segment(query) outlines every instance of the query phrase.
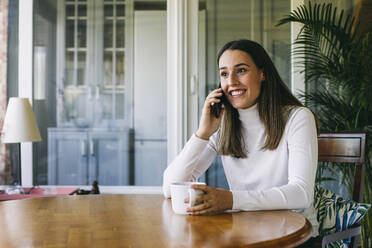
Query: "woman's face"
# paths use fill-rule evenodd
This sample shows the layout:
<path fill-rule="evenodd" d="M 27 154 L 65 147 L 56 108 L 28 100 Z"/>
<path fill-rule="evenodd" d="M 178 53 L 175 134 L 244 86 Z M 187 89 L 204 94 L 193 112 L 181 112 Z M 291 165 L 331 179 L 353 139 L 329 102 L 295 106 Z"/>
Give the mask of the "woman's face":
<path fill-rule="evenodd" d="M 260 94 L 261 86 L 264 76 L 263 71 L 257 67 L 249 54 L 240 50 L 226 50 L 221 56 L 219 60 L 219 69 L 221 86 L 227 98 L 233 107 L 237 109 L 244 109 L 253 106 L 256 102 Z"/>

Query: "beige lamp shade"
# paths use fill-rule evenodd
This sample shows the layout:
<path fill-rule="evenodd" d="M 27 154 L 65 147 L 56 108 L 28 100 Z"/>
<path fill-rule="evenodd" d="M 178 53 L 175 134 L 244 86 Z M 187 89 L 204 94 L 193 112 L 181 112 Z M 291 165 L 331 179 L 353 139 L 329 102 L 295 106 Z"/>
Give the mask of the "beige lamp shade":
<path fill-rule="evenodd" d="M 19 98 L 14 97 L 10 98 L 4 120 L 3 128 L 2 133 L 2 143 L 13 143 L 28 142 L 41 141 L 40 133 L 34 115 L 32 108 L 27 98 Z"/>

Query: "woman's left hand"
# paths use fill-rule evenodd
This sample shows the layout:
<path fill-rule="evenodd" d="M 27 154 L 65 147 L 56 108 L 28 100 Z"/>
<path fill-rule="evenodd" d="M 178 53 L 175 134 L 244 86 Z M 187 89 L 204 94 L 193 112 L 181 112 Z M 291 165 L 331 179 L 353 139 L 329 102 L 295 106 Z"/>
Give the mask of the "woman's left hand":
<path fill-rule="evenodd" d="M 200 215 L 208 213 L 223 211 L 232 209 L 233 203 L 233 199 L 232 192 L 224 189 L 218 188 L 214 188 L 203 185 L 194 184 L 190 187 L 201 190 L 205 192 L 205 194 L 199 195 L 196 199 L 196 204 L 200 203 L 200 205 L 195 206 L 187 208 L 187 212 L 193 215 Z"/>

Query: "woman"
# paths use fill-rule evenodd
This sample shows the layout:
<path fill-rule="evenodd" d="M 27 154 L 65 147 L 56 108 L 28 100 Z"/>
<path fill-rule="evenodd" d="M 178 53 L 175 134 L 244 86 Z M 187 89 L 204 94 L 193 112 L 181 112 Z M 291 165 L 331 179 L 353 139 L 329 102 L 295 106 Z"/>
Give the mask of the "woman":
<path fill-rule="evenodd" d="M 240 210 L 295 209 L 304 214 L 313 225 L 317 225 L 315 214 L 312 207 L 314 186 L 317 163 L 317 125 L 313 113 L 302 105 L 291 93 L 281 79 L 269 56 L 261 46 L 255 42 L 248 40 L 238 40 L 230 42 L 223 46 L 218 55 L 217 61 L 219 70 L 221 87 L 213 91 L 207 96 L 203 109 L 199 127 L 180 153 L 164 172 L 163 190 L 166 197 L 170 197 L 170 190 L 169 186 L 172 182 L 187 181 L 194 181 L 205 172 L 217 155 L 221 155 L 222 164 L 230 187 L 230 191 L 201 185 L 192 186 L 207 193 L 197 199 L 201 204 L 188 209 L 189 214 L 196 215 L 227 210 Z M 220 97 L 224 94 L 226 98 L 224 105 L 218 118 L 211 113 L 211 107 L 215 104 L 221 102 Z"/>

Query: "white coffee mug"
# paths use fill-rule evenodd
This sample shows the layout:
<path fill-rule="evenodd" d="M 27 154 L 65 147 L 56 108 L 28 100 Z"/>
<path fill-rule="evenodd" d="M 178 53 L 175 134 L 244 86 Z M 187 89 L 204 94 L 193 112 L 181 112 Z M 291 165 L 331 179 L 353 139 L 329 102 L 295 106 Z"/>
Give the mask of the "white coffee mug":
<path fill-rule="evenodd" d="M 172 208 L 175 213 L 180 214 L 189 214 L 186 210 L 187 208 L 195 205 L 196 197 L 202 194 L 204 194 L 204 191 L 191 188 L 191 185 L 195 184 L 204 185 L 206 184 L 202 182 L 180 182 L 178 183 L 172 183 L 170 186 L 171 192 L 171 196 Z M 189 203 L 185 203 L 184 200 L 188 197 L 189 199 Z"/>

